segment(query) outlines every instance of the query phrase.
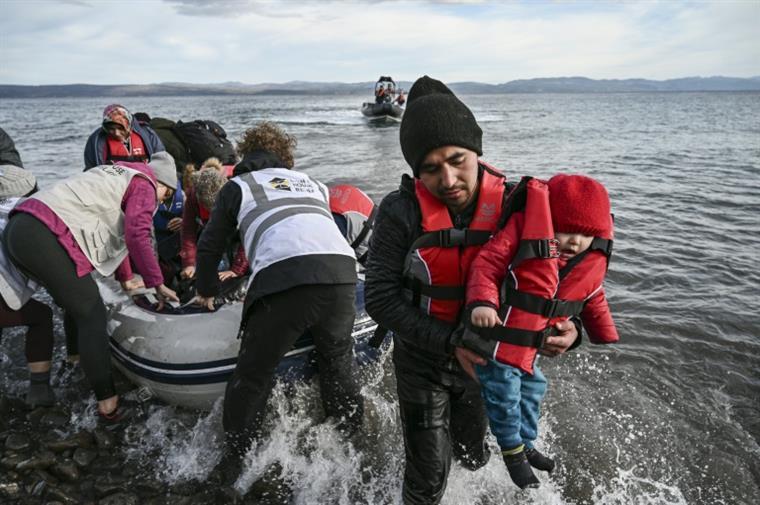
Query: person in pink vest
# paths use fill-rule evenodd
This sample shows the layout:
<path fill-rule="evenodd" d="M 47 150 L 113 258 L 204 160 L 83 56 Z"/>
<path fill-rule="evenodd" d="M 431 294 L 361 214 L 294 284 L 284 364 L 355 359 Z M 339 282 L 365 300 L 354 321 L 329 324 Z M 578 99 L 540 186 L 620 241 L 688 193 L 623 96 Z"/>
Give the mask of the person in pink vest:
<path fill-rule="evenodd" d="M 170 197 L 177 185 L 174 161 L 167 152 L 154 154 L 150 164 L 125 162 L 114 165 L 102 165 L 71 177 L 35 194 L 14 208 L 4 232 L 5 251 L 15 267 L 47 290 L 57 305 L 64 309 L 76 333 L 81 366 L 95 393 L 100 421 L 105 424 L 116 424 L 132 416 L 133 410 L 120 402 L 113 383 L 107 328 L 107 312 L 91 272 L 106 276 L 114 274 L 126 290 L 136 286 L 130 263 L 130 257 L 141 277 L 143 286 L 155 289 L 160 309 L 167 300 L 177 300 L 176 294 L 165 286 L 152 241 L 152 218 L 159 202 Z"/>

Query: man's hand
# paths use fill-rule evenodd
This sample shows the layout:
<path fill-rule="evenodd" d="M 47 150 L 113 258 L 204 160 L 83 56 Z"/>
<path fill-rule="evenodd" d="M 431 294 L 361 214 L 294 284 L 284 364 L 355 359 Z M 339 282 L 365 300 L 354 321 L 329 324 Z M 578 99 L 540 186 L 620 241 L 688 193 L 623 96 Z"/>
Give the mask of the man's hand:
<path fill-rule="evenodd" d="M 175 217 L 170 220 L 167 225 L 168 230 L 172 232 L 179 232 L 182 226 L 182 218 L 180 217 Z"/>
<path fill-rule="evenodd" d="M 155 287 L 157 297 L 159 301 L 157 309 L 159 311 L 163 309 L 167 300 L 179 302 L 179 299 L 174 291 L 167 287 L 163 284 Z"/>
<path fill-rule="evenodd" d="M 228 279 L 238 277 L 238 274 L 231 270 L 226 270 L 228 271 L 224 271 L 218 272 L 218 277 L 220 281 L 224 281 Z"/>
<path fill-rule="evenodd" d="M 134 278 L 121 282 L 121 286 L 124 291 L 128 293 L 137 289 L 140 289 L 145 287 L 144 283 L 141 279 L 132 277 Z"/>
<path fill-rule="evenodd" d="M 479 382 L 473 366 L 478 365 L 485 366 L 488 362 L 482 357 L 470 350 L 462 347 L 454 347 L 454 354 L 457 360 L 464 371 L 477 382 Z"/>
<path fill-rule="evenodd" d="M 491 307 L 485 306 L 479 306 L 472 310 L 471 319 L 471 323 L 477 327 L 495 327 L 497 324 L 502 325 L 503 323 L 500 319 L 496 310 Z"/>
<path fill-rule="evenodd" d="M 214 297 L 204 297 L 200 295 L 196 295 L 191 302 L 196 305 L 204 307 L 210 311 L 215 311 L 214 302 Z"/>
<path fill-rule="evenodd" d="M 554 326 L 560 333 L 559 335 L 547 337 L 544 346 L 538 351 L 543 355 L 553 357 L 563 353 L 574 343 L 578 336 L 578 332 L 574 323 L 569 320 L 557 322 Z"/>
<path fill-rule="evenodd" d="M 188 266 L 184 268 L 183 268 L 180 274 L 180 276 L 184 279 L 189 279 L 194 277 L 195 275 L 195 266 Z"/>

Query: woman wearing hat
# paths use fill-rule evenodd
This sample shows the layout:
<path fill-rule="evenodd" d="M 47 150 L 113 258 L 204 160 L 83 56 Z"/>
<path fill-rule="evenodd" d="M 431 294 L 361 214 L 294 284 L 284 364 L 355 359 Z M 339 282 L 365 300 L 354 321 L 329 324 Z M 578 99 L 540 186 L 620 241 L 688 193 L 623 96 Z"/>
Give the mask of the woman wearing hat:
<path fill-rule="evenodd" d="M 69 178 L 35 194 L 15 207 L 5 230 L 4 240 L 9 258 L 17 268 L 46 288 L 56 303 L 66 311 L 76 333 L 81 366 L 95 393 L 101 420 L 106 423 L 117 423 L 130 415 L 131 411 L 120 404 L 112 380 L 106 323 L 106 310 L 91 272 L 95 271 L 104 276 L 115 274 L 125 288 L 132 279 L 129 257 L 140 274 L 146 287 L 155 289 L 161 306 L 168 300 L 177 300 L 176 294 L 164 285 L 151 237 L 152 217 L 158 203 L 171 195 L 177 184 L 174 161 L 167 152 L 155 153 L 149 164 L 124 162 L 116 165 L 103 165 Z"/>
<path fill-rule="evenodd" d="M 31 406 L 49 406 L 53 404 L 54 398 L 49 385 L 49 381 L 53 344 L 53 328 L 52 311 L 46 304 L 30 298 L 38 287 L 10 263 L 0 242 L 0 328 L 23 326 L 28 327 L 26 338 L 25 353 L 30 372 L 30 384 L 26 397 L 27 404 Z M 36 190 L 36 181 L 33 174 L 14 165 L 0 165 L 0 240 L 8 219 L 8 215 L 21 198 L 33 194 Z"/>

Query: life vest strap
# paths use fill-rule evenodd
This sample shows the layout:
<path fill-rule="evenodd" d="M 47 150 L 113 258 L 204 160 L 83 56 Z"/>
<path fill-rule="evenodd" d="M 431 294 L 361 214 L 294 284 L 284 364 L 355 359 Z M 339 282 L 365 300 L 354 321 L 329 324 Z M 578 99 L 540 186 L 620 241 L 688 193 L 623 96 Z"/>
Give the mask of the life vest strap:
<path fill-rule="evenodd" d="M 430 247 L 441 247 L 446 248 L 462 246 L 471 246 L 482 245 L 488 242 L 492 235 L 492 231 L 484 230 L 449 228 L 423 234 L 415 240 L 410 249 L 412 250 Z"/>
<path fill-rule="evenodd" d="M 550 239 L 521 240 L 519 244 L 517 252 L 512 260 L 511 267 L 514 268 L 525 260 L 537 258 L 546 259 L 559 258 L 559 240 L 552 238 Z"/>
<path fill-rule="evenodd" d="M 613 240 L 609 239 L 604 239 L 600 237 L 594 237 L 590 246 L 588 250 L 595 250 L 600 251 L 608 257 L 611 257 L 613 248 Z"/>
<path fill-rule="evenodd" d="M 378 206 L 374 206 L 373 209 L 367 219 L 364 221 L 362 229 L 354 240 L 350 245 L 351 248 L 354 249 L 360 245 L 367 236 L 373 227 L 375 218 L 377 213 Z"/>
<path fill-rule="evenodd" d="M 465 287 L 461 285 L 431 285 L 422 283 L 422 281 L 413 277 L 405 277 L 403 280 L 403 286 L 413 292 L 413 306 L 419 306 L 420 299 L 420 295 L 424 295 L 430 298 L 441 300 L 452 300 L 463 301 L 465 298 Z"/>
<path fill-rule="evenodd" d="M 548 327 L 542 331 L 535 331 L 506 327 L 498 325 L 490 328 L 470 328 L 470 330 L 476 333 L 486 340 L 498 341 L 520 346 L 540 349 L 544 346 L 546 337 L 559 334 L 557 330 L 553 327 Z"/>
<path fill-rule="evenodd" d="M 507 285 L 502 299 L 505 300 L 504 305 L 512 306 L 530 313 L 537 314 L 548 318 L 578 316 L 583 308 L 586 301 L 580 300 L 575 301 L 558 299 L 549 299 L 514 289 L 511 285 Z"/>

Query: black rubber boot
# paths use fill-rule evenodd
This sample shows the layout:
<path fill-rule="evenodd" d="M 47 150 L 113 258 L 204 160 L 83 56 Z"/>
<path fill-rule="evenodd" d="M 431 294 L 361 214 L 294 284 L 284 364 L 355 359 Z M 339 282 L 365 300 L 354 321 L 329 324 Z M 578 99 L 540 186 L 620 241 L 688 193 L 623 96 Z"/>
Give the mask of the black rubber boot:
<path fill-rule="evenodd" d="M 528 487 L 535 488 L 539 487 L 540 483 L 534 474 L 526 456 L 524 449 L 521 447 L 518 453 L 510 454 L 506 454 L 504 452 L 513 452 L 511 450 L 502 452 L 503 458 L 512 481 L 523 490 Z"/>
<path fill-rule="evenodd" d="M 49 407 L 55 404 L 55 400 L 52 389 L 49 384 L 50 378 L 50 371 L 45 372 L 35 373 L 30 373 L 30 385 L 25 400 L 26 404 L 33 408 L 41 406 L 44 407 Z"/>
<path fill-rule="evenodd" d="M 529 463 L 533 468 L 550 473 L 554 470 L 555 466 L 554 460 L 542 454 L 534 448 L 525 448 L 525 454 L 527 459 Z"/>

